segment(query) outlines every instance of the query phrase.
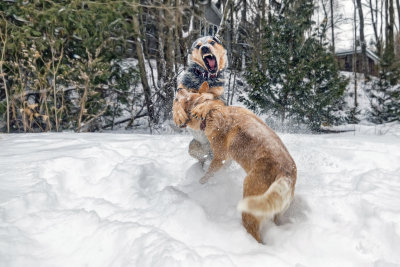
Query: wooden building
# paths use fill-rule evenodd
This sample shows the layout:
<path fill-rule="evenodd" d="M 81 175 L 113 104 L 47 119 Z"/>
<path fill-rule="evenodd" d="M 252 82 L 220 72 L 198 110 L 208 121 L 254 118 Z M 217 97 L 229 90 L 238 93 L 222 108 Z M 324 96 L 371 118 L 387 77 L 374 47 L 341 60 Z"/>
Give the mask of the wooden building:
<path fill-rule="evenodd" d="M 200 30 L 199 35 L 202 36 L 214 36 L 217 32 L 221 22 L 223 15 L 221 12 L 220 7 L 212 2 L 213 1 L 207 1 L 201 5 L 203 17 L 200 21 Z M 230 38 L 229 29 L 225 28 L 224 34 L 225 35 L 221 36 L 225 44 L 226 45 L 230 43 Z"/>
<path fill-rule="evenodd" d="M 208 3 L 202 6 L 203 12 L 203 19 L 200 23 L 200 36 L 207 36 L 209 35 L 214 36 L 217 31 L 221 21 L 222 17 L 222 15 L 218 8 L 216 7 L 214 3 Z"/>
<path fill-rule="evenodd" d="M 353 65 L 355 61 L 355 71 L 359 73 L 363 72 L 361 68 L 361 49 L 359 46 L 355 52 L 353 49 L 345 50 L 341 50 L 336 52 L 336 56 L 340 70 L 343 71 L 353 72 L 354 70 Z M 368 74 L 374 76 L 378 76 L 379 72 L 379 64 L 380 60 L 378 56 L 373 52 L 367 48 L 366 52 L 367 56 L 368 68 Z"/>

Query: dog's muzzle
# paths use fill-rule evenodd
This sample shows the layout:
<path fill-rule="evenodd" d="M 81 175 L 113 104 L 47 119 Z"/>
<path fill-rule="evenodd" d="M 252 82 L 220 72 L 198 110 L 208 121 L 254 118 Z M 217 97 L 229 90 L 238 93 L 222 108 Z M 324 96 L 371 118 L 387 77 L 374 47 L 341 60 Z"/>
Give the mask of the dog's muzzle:
<path fill-rule="evenodd" d="M 201 51 L 203 55 L 207 53 L 210 53 L 211 52 L 209 48 L 207 46 L 203 46 L 201 49 Z"/>

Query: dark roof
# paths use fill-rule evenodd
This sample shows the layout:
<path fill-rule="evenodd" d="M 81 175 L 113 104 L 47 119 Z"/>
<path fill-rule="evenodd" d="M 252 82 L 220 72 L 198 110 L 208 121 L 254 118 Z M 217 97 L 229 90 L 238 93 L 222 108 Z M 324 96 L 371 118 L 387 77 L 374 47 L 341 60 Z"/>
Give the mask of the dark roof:
<path fill-rule="evenodd" d="M 373 52 L 369 49 L 367 47 L 366 51 L 367 57 L 373 60 L 375 63 L 380 62 L 380 58 Z M 348 49 L 346 50 L 340 50 L 335 53 L 337 57 L 338 56 L 343 56 L 350 55 L 354 54 L 354 49 Z M 361 53 L 361 48 L 359 47 L 357 47 L 356 53 L 359 54 Z"/>
<path fill-rule="evenodd" d="M 215 5 L 216 4 L 212 3 L 206 7 L 204 14 L 205 19 L 210 23 L 214 25 L 219 26 L 222 18 L 222 14 L 221 13 Z"/>

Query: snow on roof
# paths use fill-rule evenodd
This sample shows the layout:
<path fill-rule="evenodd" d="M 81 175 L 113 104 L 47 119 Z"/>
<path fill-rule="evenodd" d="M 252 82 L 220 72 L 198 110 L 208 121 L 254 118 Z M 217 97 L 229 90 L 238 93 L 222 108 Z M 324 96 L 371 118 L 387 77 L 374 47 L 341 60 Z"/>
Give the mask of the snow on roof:
<path fill-rule="evenodd" d="M 219 19 L 223 18 L 222 17 L 222 14 L 219 9 L 218 9 L 214 3 L 211 3 L 211 9 L 215 12 Z"/>
<path fill-rule="evenodd" d="M 341 56 L 354 54 L 354 49 L 338 49 L 335 54 L 338 56 Z M 379 62 L 380 60 L 380 59 L 374 52 L 367 48 L 366 51 L 367 57 L 371 58 L 375 63 Z M 357 46 L 356 53 L 361 53 L 361 48 Z"/>
<path fill-rule="evenodd" d="M 207 5 L 204 15 L 204 16 L 208 23 L 212 24 L 216 26 L 219 26 L 222 18 L 222 14 L 221 13 L 214 3 L 209 4 L 211 5 Z"/>

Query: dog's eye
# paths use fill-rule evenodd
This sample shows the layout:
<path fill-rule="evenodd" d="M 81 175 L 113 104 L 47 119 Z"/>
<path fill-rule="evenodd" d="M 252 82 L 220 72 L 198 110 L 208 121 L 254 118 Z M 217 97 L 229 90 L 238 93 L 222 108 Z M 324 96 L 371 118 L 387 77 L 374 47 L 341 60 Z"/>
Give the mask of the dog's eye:
<path fill-rule="evenodd" d="M 198 49 L 202 46 L 199 44 L 194 48 Z"/>
<path fill-rule="evenodd" d="M 213 45 L 217 42 L 214 41 L 211 41 L 210 44 Z"/>

